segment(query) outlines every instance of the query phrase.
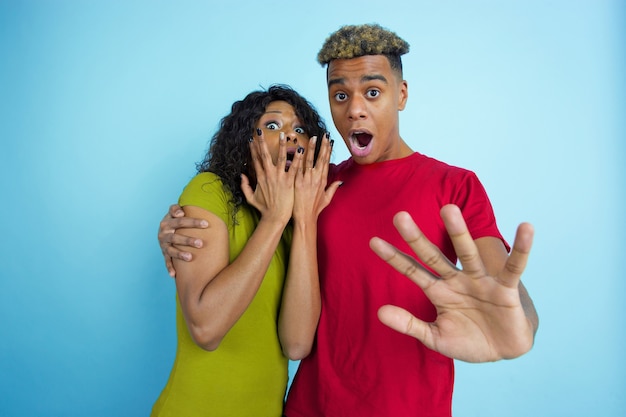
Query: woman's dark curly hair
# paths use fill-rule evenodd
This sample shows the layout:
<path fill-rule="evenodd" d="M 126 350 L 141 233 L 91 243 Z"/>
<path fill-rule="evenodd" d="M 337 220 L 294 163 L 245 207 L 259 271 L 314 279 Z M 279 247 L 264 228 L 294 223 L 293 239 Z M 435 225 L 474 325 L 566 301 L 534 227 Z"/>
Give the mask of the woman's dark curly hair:
<path fill-rule="evenodd" d="M 251 185 L 254 189 L 256 179 L 249 146 L 249 140 L 253 135 L 256 123 L 270 103 L 276 101 L 284 101 L 293 106 L 296 113 L 309 137 L 316 136 L 320 139 L 327 130 L 325 123 L 312 104 L 290 87 L 286 85 L 272 85 L 265 91 L 255 91 L 250 93 L 242 100 L 236 102 L 232 105 L 231 112 L 221 120 L 218 130 L 211 139 L 209 150 L 202 161 L 196 164 L 197 172 L 212 172 L 220 177 L 223 184 L 232 195 L 233 219 L 240 205 L 247 203 L 240 186 L 241 174 L 246 174 L 251 181 Z M 321 144 L 321 140 L 316 143 Z"/>

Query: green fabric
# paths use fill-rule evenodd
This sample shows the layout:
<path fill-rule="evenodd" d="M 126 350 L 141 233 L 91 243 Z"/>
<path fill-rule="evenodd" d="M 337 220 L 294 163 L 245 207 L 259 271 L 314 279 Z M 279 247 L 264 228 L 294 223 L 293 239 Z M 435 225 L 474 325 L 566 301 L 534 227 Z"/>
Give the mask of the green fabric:
<path fill-rule="evenodd" d="M 285 269 L 291 237 L 287 231 L 274 255 L 259 291 L 246 311 L 225 337 L 219 347 L 213 352 L 206 351 L 197 346 L 191 338 L 183 317 L 179 300 L 176 298 L 177 333 L 178 343 L 175 362 L 166 386 L 154 406 L 151 416 L 171 416 L 182 417 L 205 416 L 280 416 L 288 378 L 288 362 L 282 353 L 277 334 L 277 319 L 285 276 Z M 230 243 L 230 262 L 234 260 L 242 250 L 258 223 L 258 215 L 247 206 L 239 209 L 237 216 L 238 225 L 234 225 L 228 201 L 231 195 L 224 190 L 220 178 L 211 173 L 201 173 L 191 180 L 179 199 L 180 206 L 191 205 L 203 208 L 217 215 L 228 225 Z"/>

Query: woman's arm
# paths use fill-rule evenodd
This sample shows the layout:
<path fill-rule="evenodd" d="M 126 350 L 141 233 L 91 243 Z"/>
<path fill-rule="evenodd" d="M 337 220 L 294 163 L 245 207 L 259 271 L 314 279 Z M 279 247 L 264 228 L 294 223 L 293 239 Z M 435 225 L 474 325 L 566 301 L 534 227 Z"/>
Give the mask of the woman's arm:
<path fill-rule="evenodd" d="M 286 222 L 274 222 L 261 220 L 241 253 L 233 262 L 229 264 L 229 240 L 226 224 L 217 216 L 201 208 L 190 206 L 183 207 L 186 215 L 207 220 L 214 226 L 209 229 L 191 229 L 184 231 L 191 236 L 197 236 L 207 243 L 201 248 L 188 248 L 194 257 L 193 263 L 174 259 L 174 264 L 177 271 L 176 287 L 187 326 L 195 342 L 201 347 L 207 350 L 215 350 L 223 338 L 246 310 L 257 292 L 281 237 Z"/>
<path fill-rule="evenodd" d="M 249 204 L 258 209 L 261 214 L 260 221 L 241 252 L 233 262 L 229 263 L 229 236 L 226 224 L 217 216 L 201 208 L 190 206 L 184 207 L 185 215 L 205 220 L 212 226 L 207 229 L 188 229 L 183 232 L 189 236 L 201 239 L 206 243 L 200 248 L 188 248 L 194 258 L 193 263 L 174 259 L 174 263 L 177 273 L 176 285 L 186 323 L 195 342 L 204 349 L 215 350 L 223 338 L 246 310 L 256 294 L 267 271 L 271 260 L 280 241 L 283 231 L 291 216 L 293 206 L 295 173 L 285 172 L 284 164 L 275 168 L 263 142 L 259 139 L 260 144 L 252 147 L 261 155 L 255 159 L 257 182 L 256 190 L 252 190 L 246 177 L 242 176 L 242 188 Z M 291 166 L 299 167 L 302 156 L 297 154 Z M 281 152 L 285 153 L 285 145 L 281 142 Z"/>
<path fill-rule="evenodd" d="M 284 354 L 292 360 L 298 360 L 307 356 L 310 352 L 314 339 L 321 308 L 317 255 L 317 219 L 320 213 L 330 202 L 340 183 L 335 183 L 326 189 L 329 162 L 332 146 L 327 136 L 324 136 L 317 162 L 313 168 L 313 158 L 316 140 L 311 140 L 305 155 L 307 160 L 305 169 L 300 171 L 296 179 L 296 188 L 293 215 L 293 238 L 278 324 L 279 336 Z"/>

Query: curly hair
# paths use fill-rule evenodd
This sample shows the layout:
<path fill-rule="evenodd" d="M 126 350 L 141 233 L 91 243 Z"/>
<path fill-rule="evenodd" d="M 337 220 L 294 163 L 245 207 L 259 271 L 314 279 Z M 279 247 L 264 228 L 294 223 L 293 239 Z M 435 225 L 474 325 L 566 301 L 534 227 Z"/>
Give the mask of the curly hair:
<path fill-rule="evenodd" d="M 276 101 L 284 101 L 293 106 L 296 114 L 302 123 L 309 137 L 316 136 L 320 138 L 327 130 L 325 123 L 313 105 L 289 86 L 277 84 L 269 87 L 266 91 L 262 90 L 250 92 L 243 100 L 237 101 L 232 105 L 231 112 L 220 121 L 218 130 L 211 139 L 209 149 L 203 160 L 196 164 L 197 172 L 211 172 L 219 176 L 224 186 L 233 195 L 230 202 L 232 209 L 233 221 L 240 206 L 247 203 L 240 186 L 241 174 L 246 174 L 251 181 L 251 185 L 254 189 L 256 180 L 249 145 L 249 140 L 252 136 L 256 123 L 270 103 Z"/>
<path fill-rule="evenodd" d="M 317 60 L 320 65 L 325 66 L 331 61 L 337 59 L 349 59 L 356 58 L 367 55 L 385 55 L 389 61 L 392 68 L 402 74 L 402 70 L 401 55 L 405 54 L 409 52 L 409 44 L 395 33 L 376 24 L 364 24 L 362 25 L 347 25 L 342 27 L 327 38 L 322 48 L 317 55 Z"/>

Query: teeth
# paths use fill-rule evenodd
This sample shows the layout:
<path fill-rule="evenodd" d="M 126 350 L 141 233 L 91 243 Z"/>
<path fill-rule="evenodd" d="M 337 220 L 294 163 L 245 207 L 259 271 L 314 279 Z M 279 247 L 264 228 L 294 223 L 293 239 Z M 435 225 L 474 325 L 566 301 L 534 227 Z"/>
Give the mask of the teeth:
<path fill-rule="evenodd" d="M 366 148 L 368 146 L 366 145 L 362 145 L 359 140 L 358 137 L 358 135 L 366 134 L 365 132 L 359 131 L 355 131 L 352 135 L 352 141 L 354 144 L 356 148 L 361 150 Z"/>
<path fill-rule="evenodd" d="M 355 137 L 353 141 L 353 144 L 359 149 L 363 149 L 367 146 L 362 146 L 356 137 Z"/>

